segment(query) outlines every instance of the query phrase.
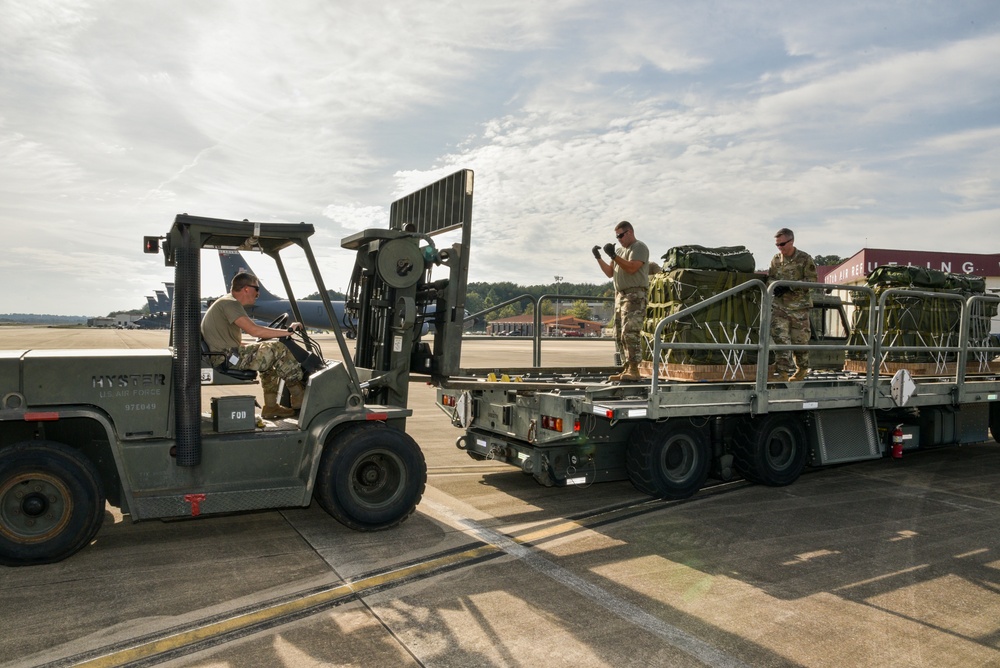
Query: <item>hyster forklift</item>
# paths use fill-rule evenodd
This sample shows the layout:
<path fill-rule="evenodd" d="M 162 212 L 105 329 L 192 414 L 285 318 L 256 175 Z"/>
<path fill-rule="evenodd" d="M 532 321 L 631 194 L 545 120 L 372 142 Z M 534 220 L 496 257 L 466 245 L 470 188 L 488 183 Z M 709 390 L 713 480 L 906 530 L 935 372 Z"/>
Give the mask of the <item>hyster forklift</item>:
<path fill-rule="evenodd" d="M 421 450 L 405 430 L 409 374 L 447 375 L 458 368 L 467 278 L 473 184 L 472 171 L 460 171 L 393 203 L 388 229 L 369 229 L 342 239 L 342 247 L 357 252 L 347 306 L 358 326 L 355 354 L 351 355 L 308 241 L 313 225 L 234 221 L 179 215 L 165 237 L 145 237 L 145 252 L 163 253 L 166 265 L 175 268 L 175 294 L 169 348 L 150 350 L 8 350 L 0 353 L 0 563 L 11 566 L 57 562 L 77 552 L 96 538 L 109 502 L 136 521 L 310 505 L 313 498 L 332 516 L 352 529 L 367 531 L 395 527 L 413 513 L 426 485 L 426 465 Z M 200 338 L 200 259 L 203 249 L 258 250 L 276 262 L 295 320 L 301 320 L 281 254 L 290 247 L 299 247 L 307 260 L 340 350 L 340 360 L 326 360 L 307 332 L 298 333 L 296 352 L 309 374 L 298 419 L 257 422 L 254 394 L 217 396 L 203 413 L 203 385 L 255 383 L 254 373 L 218 365 L 219 351 L 206 350 Z M 458 229 L 462 239 L 447 248 L 436 248 L 433 236 Z M 432 280 L 432 269 L 444 274 Z"/>

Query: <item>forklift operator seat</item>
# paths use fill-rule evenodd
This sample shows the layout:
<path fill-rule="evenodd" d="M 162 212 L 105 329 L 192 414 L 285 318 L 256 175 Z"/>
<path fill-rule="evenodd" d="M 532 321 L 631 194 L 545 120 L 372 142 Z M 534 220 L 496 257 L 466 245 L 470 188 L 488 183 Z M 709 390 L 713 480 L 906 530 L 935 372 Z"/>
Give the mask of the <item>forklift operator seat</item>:
<path fill-rule="evenodd" d="M 201 357 L 202 361 L 201 366 L 204 369 L 209 368 L 213 369 L 216 373 L 228 378 L 221 378 L 217 375 L 214 376 L 213 384 L 227 384 L 236 382 L 243 383 L 255 382 L 257 378 L 257 371 L 250 369 L 244 370 L 231 367 L 230 368 L 226 352 L 216 352 L 210 351 L 208 345 L 203 338 L 200 342 L 201 350 Z M 212 357 L 217 356 L 222 358 L 222 363 L 215 365 L 212 364 Z"/>

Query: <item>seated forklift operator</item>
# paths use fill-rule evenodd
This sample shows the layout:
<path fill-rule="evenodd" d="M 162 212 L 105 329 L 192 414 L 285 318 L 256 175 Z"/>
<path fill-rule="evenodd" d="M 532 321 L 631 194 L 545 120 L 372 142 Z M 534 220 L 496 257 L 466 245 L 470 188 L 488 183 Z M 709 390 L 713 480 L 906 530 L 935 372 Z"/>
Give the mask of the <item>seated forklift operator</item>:
<path fill-rule="evenodd" d="M 293 417 L 301 406 L 304 389 L 302 368 L 288 347 L 281 341 L 261 341 L 246 344 L 242 343 L 242 333 L 261 339 L 287 338 L 293 330 L 301 330 L 303 326 L 298 322 L 291 323 L 287 330 L 261 326 L 254 322 L 247 314 L 245 307 L 255 304 L 259 292 L 258 279 L 253 274 L 242 272 L 232 278 L 230 294 L 219 298 L 208 309 L 201 323 L 201 335 L 211 352 L 225 351 L 231 367 L 244 370 L 251 369 L 259 371 L 265 401 L 260 417 L 269 419 Z M 282 378 L 289 391 L 291 408 L 278 404 L 278 386 Z"/>

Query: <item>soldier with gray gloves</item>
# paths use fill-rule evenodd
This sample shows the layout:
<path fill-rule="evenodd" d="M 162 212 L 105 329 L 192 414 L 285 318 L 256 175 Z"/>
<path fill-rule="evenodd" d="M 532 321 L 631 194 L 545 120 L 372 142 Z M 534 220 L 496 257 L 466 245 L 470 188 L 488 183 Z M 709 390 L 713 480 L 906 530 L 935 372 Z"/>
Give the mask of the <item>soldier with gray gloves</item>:
<path fill-rule="evenodd" d="M 641 333 L 646 313 L 649 264 L 649 251 L 647 246 L 636 238 L 633 227 L 628 221 L 621 221 L 614 227 L 615 235 L 621 245 L 617 250 L 613 243 L 606 244 L 603 249 L 610 259 L 606 262 L 601 254 L 601 248 L 595 245 L 592 251 L 605 275 L 612 279 L 615 291 L 614 332 L 617 347 L 624 357 L 624 366 L 621 372 L 608 377 L 610 381 L 640 381 L 639 364 L 641 360 Z"/>

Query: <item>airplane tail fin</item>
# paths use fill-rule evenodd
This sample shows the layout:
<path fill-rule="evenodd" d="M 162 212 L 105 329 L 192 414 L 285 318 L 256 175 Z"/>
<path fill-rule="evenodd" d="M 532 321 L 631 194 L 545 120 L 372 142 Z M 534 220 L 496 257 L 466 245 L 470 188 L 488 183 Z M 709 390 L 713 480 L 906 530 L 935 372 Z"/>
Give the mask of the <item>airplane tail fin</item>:
<path fill-rule="evenodd" d="M 225 250 L 219 249 L 219 256 L 224 278 L 226 291 L 230 288 L 232 280 L 238 273 L 243 272 L 254 273 L 240 251 L 234 250 Z M 270 292 L 265 288 L 258 275 L 259 297 L 258 301 L 271 301 L 281 299 Z"/>

